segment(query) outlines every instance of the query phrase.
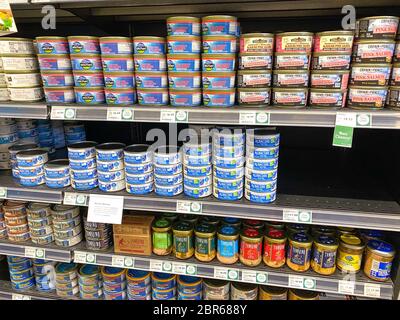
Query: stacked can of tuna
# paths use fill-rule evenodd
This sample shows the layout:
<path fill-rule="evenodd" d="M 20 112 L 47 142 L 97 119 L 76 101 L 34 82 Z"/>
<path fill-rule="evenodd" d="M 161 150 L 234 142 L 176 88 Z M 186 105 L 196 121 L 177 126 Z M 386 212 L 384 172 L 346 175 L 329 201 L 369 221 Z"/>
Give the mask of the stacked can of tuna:
<path fill-rule="evenodd" d="M 239 34 L 239 25 L 236 17 L 230 16 L 207 16 L 202 18 L 202 30 L 203 38 L 202 47 L 203 51 L 202 55 L 203 89 L 203 103 L 205 106 L 228 107 L 233 106 L 235 102 L 235 80 L 237 41 Z"/>
<path fill-rule="evenodd" d="M 5 218 L 3 208 L 4 201 L 0 201 L 0 239 L 7 239 L 7 232 Z"/>
<path fill-rule="evenodd" d="M 0 170 L 7 170 L 11 168 L 13 169 L 13 176 L 15 167 L 16 178 L 18 176 L 18 172 L 17 168 L 16 163 L 15 153 L 11 154 L 8 149 L 12 148 L 17 143 L 19 138 L 18 135 L 18 128 L 15 119 L 7 118 L 1 118 L 0 121 Z"/>
<path fill-rule="evenodd" d="M 113 225 L 109 224 L 90 222 L 87 221 L 87 215 L 83 216 L 85 235 L 85 239 L 86 247 L 91 250 L 105 250 L 111 247 L 113 242 L 112 231 L 112 226 Z"/>
<path fill-rule="evenodd" d="M 309 101 L 309 106 L 317 108 L 343 108 L 346 102 L 347 90 L 349 79 L 350 62 L 354 35 L 354 31 L 339 30 L 337 31 L 328 31 L 317 33 L 315 37 L 314 48 L 311 77 L 311 87 Z M 362 73 L 369 70 L 364 68 L 362 64 L 357 72 L 359 77 L 366 76 Z"/>
<path fill-rule="evenodd" d="M 30 203 L 27 207 L 27 216 L 29 228 L 30 236 L 33 243 L 41 245 L 45 245 L 50 243 L 54 241 L 53 223 L 52 220 L 50 206 L 49 204 L 37 203 Z"/>
<path fill-rule="evenodd" d="M 243 194 L 243 184 L 245 155 L 245 134 L 243 128 L 216 128 L 212 135 L 213 145 L 213 194 L 215 198 L 222 200 L 238 200 L 242 198 Z"/>
<path fill-rule="evenodd" d="M 50 103 L 71 103 L 75 102 L 75 96 L 73 87 L 74 81 L 69 53 L 68 41 L 66 37 L 61 37 L 54 36 L 50 37 L 36 37 L 38 55 L 40 70 L 45 92 L 46 101 Z"/>
<path fill-rule="evenodd" d="M 10 101 L 30 102 L 42 100 L 44 96 L 40 74 L 38 71 L 39 70 L 39 66 L 33 42 L 31 39 L 2 37 L 0 40 L 0 49 L 2 72 L 0 75 L 0 101 Z"/>
<path fill-rule="evenodd" d="M 153 191 L 153 184 L 154 180 L 153 169 L 153 152 L 149 149 L 149 145 L 139 144 L 141 145 L 132 145 L 125 148 L 124 151 L 125 178 L 126 182 L 126 192 L 133 194 L 145 194 L 149 193 Z"/>
<path fill-rule="evenodd" d="M 272 106 L 294 108 L 303 108 L 307 106 L 308 96 L 309 72 L 311 55 L 313 43 L 313 33 L 307 32 L 285 32 L 276 34 L 275 55 L 273 78 L 272 101 Z"/>
<path fill-rule="evenodd" d="M 167 27 L 168 35 L 167 39 L 168 61 L 168 74 L 169 84 L 170 104 L 173 106 L 181 106 L 193 107 L 201 105 L 201 92 L 200 85 L 201 81 L 200 64 L 201 41 L 200 28 L 200 19 L 193 17 L 171 17 L 167 19 Z"/>
<path fill-rule="evenodd" d="M 48 162 L 48 152 L 43 149 L 29 149 L 31 150 L 21 151 L 16 154 L 16 158 L 19 174 L 19 181 L 21 185 L 26 186 L 37 186 L 45 183 L 44 165 Z"/>
<path fill-rule="evenodd" d="M 123 163 L 124 155 L 124 151 L 125 145 L 122 143 L 116 143 L 112 142 L 110 143 L 106 143 L 100 144 L 96 146 L 96 156 L 98 179 L 98 186 L 101 191 L 108 192 L 120 191 L 125 189 L 125 178 L 124 161 Z M 116 162 L 123 165 L 116 170 L 114 163 Z"/>
<path fill-rule="evenodd" d="M 395 40 L 399 21 L 399 17 L 369 17 L 358 20 L 356 24 L 356 30 L 352 61 L 352 67 L 347 105 L 352 108 L 361 109 L 365 108 L 382 109 L 385 105 L 388 94 L 388 88 L 391 71 L 391 64 L 393 57 L 395 46 Z"/>
<path fill-rule="evenodd" d="M 245 190 L 245 198 L 252 202 L 265 203 L 275 202 L 276 196 L 278 162 L 280 135 L 272 129 L 267 129 L 249 129 L 246 133 L 246 151 Z"/>
<path fill-rule="evenodd" d="M 30 235 L 27 217 L 26 204 L 25 202 L 7 200 L 3 206 L 4 215 L 8 239 L 12 242 L 22 242 L 26 241 L 30 239 Z"/>
<path fill-rule="evenodd" d="M 274 35 L 269 33 L 250 33 L 248 34 L 241 34 L 240 39 L 239 70 L 238 73 L 238 104 L 244 106 L 266 106 L 270 104 L 271 90 L 271 71 L 273 63 L 274 39 Z"/>
<path fill-rule="evenodd" d="M 53 224 L 55 243 L 57 246 L 64 247 L 71 247 L 76 245 L 82 241 L 83 239 L 82 222 L 81 224 L 80 210 L 78 206 L 71 206 L 63 205 L 55 204 L 57 205 L 52 205 L 51 210 Z"/>
<path fill-rule="evenodd" d="M 167 78 L 166 47 L 165 38 L 161 37 L 147 36 L 137 36 L 133 38 L 134 52 L 134 63 L 136 79 L 136 83 L 138 102 L 141 105 L 167 105 L 169 101 Z"/>
<path fill-rule="evenodd" d="M 107 104 L 114 105 L 130 105 L 136 102 L 135 80 L 134 71 L 134 64 L 132 55 L 133 51 L 131 38 L 127 37 L 102 37 L 100 40 L 100 46 L 103 64 L 105 91 L 105 97 Z"/>
<path fill-rule="evenodd" d="M 387 103 L 386 103 L 389 108 L 400 109 L 400 23 L 399 25 L 396 40 L 395 52 L 393 58 L 393 64 L 391 76 L 390 81 L 389 93 L 388 94 Z"/>

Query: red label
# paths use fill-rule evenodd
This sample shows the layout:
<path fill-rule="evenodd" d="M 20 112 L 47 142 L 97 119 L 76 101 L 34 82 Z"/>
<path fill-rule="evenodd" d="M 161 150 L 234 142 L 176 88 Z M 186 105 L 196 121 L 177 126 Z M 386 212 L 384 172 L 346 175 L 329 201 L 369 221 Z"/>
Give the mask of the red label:
<path fill-rule="evenodd" d="M 260 243 L 248 243 L 244 241 L 241 241 L 240 247 L 240 251 L 244 259 L 249 260 L 258 260 L 261 256 L 262 245 L 260 241 Z"/>
<path fill-rule="evenodd" d="M 270 243 L 266 242 L 264 250 L 264 256 L 269 260 L 275 262 L 279 262 L 285 259 L 285 244 L 280 244 Z"/>

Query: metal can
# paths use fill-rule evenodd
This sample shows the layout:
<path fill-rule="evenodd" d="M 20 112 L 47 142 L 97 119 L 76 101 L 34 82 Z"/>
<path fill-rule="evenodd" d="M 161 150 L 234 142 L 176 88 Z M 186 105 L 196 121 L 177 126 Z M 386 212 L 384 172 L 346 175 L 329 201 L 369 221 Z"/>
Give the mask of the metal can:
<path fill-rule="evenodd" d="M 240 53 L 238 63 L 240 71 L 241 70 L 272 70 L 273 58 L 272 54 L 266 53 Z"/>
<path fill-rule="evenodd" d="M 312 70 L 350 70 L 351 54 L 336 53 L 320 52 L 322 53 L 314 53 L 312 60 Z"/>
<path fill-rule="evenodd" d="M 311 88 L 337 89 L 343 90 L 347 89 L 349 79 L 349 75 L 350 71 L 346 70 L 313 70 L 311 73 Z"/>
<path fill-rule="evenodd" d="M 308 87 L 309 79 L 309 72 L 305 70 L 275 70 L 273 73 L 273 86 L 275 87 L 288 88 L 294 87 L 295 88 L 304 87 Z"/>
<path fill-rule="evenodd" d="M 374 16 L 360 19 L 356 21 L 356 33 L 355 35 L 357 39 L 395 39 L 398 27 L 399 21 L 399 17 L 391 16 Z"/>
<path fill-rule="evenodd" d="M 277 53 L 277 51 L 274 55 L 274 66 L 275 70 L 309 70 L 310 66 L 311 54 L 309 53 L 297 53 L 285 52 Z"/>
<path fill-rule="evenodd" d="M 307 32 L 287 32 L 281 33 L 276 34 L 275 39 L 276 40 L 275 51 L 279 53 L 282 52 L 303 52 L 310 53 L 312 49 L 313 41 L 313 33 Z"/>
<path fill-rule="evenodd" d="M 354 43 L 353 54 L 353 62 L 360 63 L 391 63 L 394 52 L 395 46 L 395 42 L 391 40 L 361 40 Z"/>
<path fill-rule="evenodd" d="M 273 88 L 272 93 L 272 105 L 282 107 L 295 107 L 301 108 L 306 107 L 307 103 L 308 93 L 308 88 Z"/>
<path fill-rule="evenodd" d="M 314 52 L 338 52 L 347 53 L 351 54 L 354 36 L 354 32 L 347 30 L 337 30 L 335 31 L 327 31 L 316 33 L 314 41 Z"/>
<path fill-rule="evenodd" d="M 312 88 L 310 91 L 309 104 L 311 107 L 328 108 L 344 108 L 346 100 L 347 90 L 335 89 L 318 89 Z"/>
<path fill-rule="evenodd" d="M 387 97 L 388 87 L 359 86 L 350 86 L 349 89 L 347 104 L 349 107 L 358 108 L 376 108 L 380 109 L 384 107 Z"/>

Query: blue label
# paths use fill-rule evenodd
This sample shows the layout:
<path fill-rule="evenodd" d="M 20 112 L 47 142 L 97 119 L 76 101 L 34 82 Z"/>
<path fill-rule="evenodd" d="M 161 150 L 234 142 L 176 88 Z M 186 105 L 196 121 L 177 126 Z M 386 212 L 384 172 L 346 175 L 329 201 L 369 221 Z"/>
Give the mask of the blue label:
<path fill-rule="evenodd" d="M 196 93 L 179 94 L 173 93 L 170 92 L 170 104 L 173 106 L 189 106 L 187 107 L 194 106 L 199 106 L 201 102 L 201 98 L 197 98 L 195 97 Z"/>
<path fill-rule="evenodd" d="M 56 170 L 50 170 L 45 168 L 45 172 L 46 178 L 55 179 L 60 178 L 64 178 L 70 175 L 69 167 L 66 168 L 64 168 Z"/>
<path fill-rule="evenodd" d="M 96 160 L 94 159 L 87 159 L 89 160 L 75 161 L 71 161 L 70 159 L 70 168 L 74 170 L 85 170 L 93 168 L 96 166 Z"/>
<path fill-rule="evenodd" d="M 253 139 L 253 143 L 249 143 L 249 144 L 254 146 L 255 147 L 262 147 L 260 148 L 267 147 L 278 147 L 279 145 L 280 139 L 280 135 L 278 134 L 274 135 L 273 135 L 260 138 L 256 137 L 254 137 L 254 139 L 249 138 L 249 135 L 248 138 L 248 142 L 252 141 Z"/>
<path fill-rule="evenodd" d="M 97 161 L 97 166 L 99 171 L 110 171 L 114 170 L 123 169 L 124 168 L 122 159 L 114 162 L 112 161 L 101 162 Z"/>
<path fill-rule="evenodd" d="M 112 92 L 106 93 L 105 99 L 106 97 L 106 103 L 111 105 L 118 104 L 134 104 L 136 101 L 136 95 L 134 91 L 130 92 L 118 92 L 110 93 Z"/>
<path fill-rule="evenodd" d="M 218 252 L 220 256 L 230 258 L 230 257 L 234 257 L 238 253 L 238 249 L 239 245 L 238 246 L 239 241 L 237 240 L 224 240 L 218 239 L 217 246 L 218 244 Z"/>
<path fill-rule="evenodd" d="M 95 104 L 104 103 L 105 101 L 104 91 L 95 92 L 91 92 L 89 91 L 85 92 L 75 91 L 75 95 L 77 103 L 88 104 Z"/>
<path fill-rule="evenodd" d="M 214 155 L 220 157 L 230 158 L 234 158 L 242 156 L 244 153 L 244 145 L 239 145 L 241 146 L 225 147 L 214 146 Z"/>
<path fill-rule="evenodd" d="M 195 59 L 191 60 L 174 60 L 168 59 L 167 62 L 168 70 L 171 71 L 199 71 L 199 69 L 196 65 L 196 61 Z"/>
<path fill-rule="evenodd" d="M 52 180 L 46 179 L 46 185 L 50 188 L 62 188 L 70 185 L 71 181 L 69 177 L 67 177 L 65 178 L 56 180 Z"/>
<path fill-rule="evenodd" d="M 203 177 L 190 177 L 185 175 L 184 180 L 184 185 L 189 187 L 196 188 L 207 186 L 211 184 L 212 182 L 212 180 L 211 175 Z"/>
<path fill-rule="evenodd" d="M 146 165 L 151 165 L 153 164 L 147 162 L 150 162 L 152 160 L 151 157 L 150 153 L 140 154 L 130 154 L 126 152 L 124 154 L 124 158 L 125 164 L 134 165 L 143 165 L 148 164 Z"/>
<path fill-rule="evenodd" d="M 95 169 L 91 169 L 93 170 L 85 171 L 71 171 L 72 178 L 77 181 L 86 180 L 92 179 L 97 177 L 97 170 Z"/>
<path fill-rule="evenodd" d="M 153 166 L 152 163 L 145 163 L 147 164 L 139 165 L 131 165 L 126 164 L 125 168 L 125 172 L 128 174 L 133 175 L 144 174 L 152 171 L 153 170 Z M 126 161 L 126 156 L 125 158 L 125 163 Z"/>
<path fill-rule="evenodd" d="M 264 203 L 270 203 L 276 200 L 276 192 L 266 193 L 254 193 L 250 191 L 246 191 L 247 197 L 251 202 Z"/>
<path fill-rule="evenodd" d="M 137 88 L 166 88 L 167 86 L 165 82 L 163 85 L 163 77 L 162 75 L 158 76 L 144 76 L 136 75 L 136 84 Z"/>
<path fill-rule="evenodd" d="M 214 191 L 214 195 L 217 199 L 224 200 L 238 200 L 242 198 L 243 194 L 243 189 L 239 189 L 237 190 L 233 190 L 229 192 L 225 191 L 216 190 Z"/>
<path fill-rule="evenodd" d="M 41 54 L 69 54 L 68 49 L 67 51 L 68 45 L 69 44 L 65 41 L 59 40 L 55 42 L 56 46 L 49 42 L 44 42 L 38 41 L 37 46 L 40 55 Z"/>
<path fill-rule="evenodd" d="M 244 164 L 244 159 L 243 157 L 240 157 L 236 158 L 214 158 L 214 165 L 219 167 L 221 168 L 230 169 L 234 169 L 240 167 L 242 167 Z"/>
<path fill-rule="evenodd" d="M 261 149 L 254 149 L 253 152 L 250 152 L 250 156 L 254 157 L 256 159 L 268 159 L 277 158 L 279 154 L 279 148 L 277 147 L 273 147 L 275 148 Z"/>
<path fill-rule="evenodd" d="M 373 260 L 370 272 L 369 273 L 371 276 L 376 278 L 384 280 L 385 279 L 389 279 L 391 274 L 391 272 L 392 262 L 381 262 L 374 260 Z"/>
<path fill-rule="evenodd" d="M 294 264 L 299 266 L 303 266 L 310 261 L 311 255 L 311 249 L 294 247 L 290 244 L 289 249 L 287 255 L 288 260 L 289 260 Z"/>
<path fill-rule="evenodd" d="M 109 42 L 105 43 L 101 43 L 100 45 L 101 53 L 104 54 L 108 54 L 112 55 L 117 54 L 132 54 L 133 52 L 133 44 L 129 44 L 129 47 L 124 45 L 124 49 L 128 48 L 128 50 L 120 51 L 120 49 L 119 42 Z"/>
<path fill-rule="evenodd" d="M 185 166 L 184 171 L 185 175 L 191 177 L 201 177 L 206 176 L 211 174 L 212 166 L 213 165 L 208 165 L 210 166 L 198 167 L 189 167 Z M 155 173 L 157 174 L 157 166 L 155 169 Z"/>
<path fill-rule="evenodd" d="M 164 105 L 168 104 L 168 95 L 163 92 L 156 92 L 150 93 L 138 92 L 138 103 L 141 105 Z"/>
<path fill-rule="evenodd" d="M 31 277 L 31 278 L 21 281 L 16 282 L 14 281 L 11 282 L 12 286 L 15 290 L 19 290 L 23 291 L 28 289 L 34 286 L 35 286 L 35 282 L 34 277 Z"/>
<path fill-rule="evenodd" d="M 11 280 L 12 281 L 19 281 L 28 279 L 32 277 L 33 276 L 33 272 L 32 268 L 29 268 L 29 269 L 21 271 L 16 271 L 18 272 L 12 271 L 9 272 Z"/>
<path fill-rule="evenodd" d="M 98 172 L 98 179 L 103 182 L 109 182 L 119 180 L 121 180 L 123 176 L 123 172 L 119 171 L 114 171 L 116 172 Z"/>
<path fill-rule="evenodd" d="M 314 248 L 313 259 L 315 263 L 323 268 L 331 268 L 335 266 L 336 262 L 336 251 L 320 251 L 316 248 Z"/>
<path fill-rule="evenodd" d="M 137 54 L 165 54 L 165 44 L 162 42 L 136 42 L 138 43 L 134 43 L 134 53 Z"/>
<path fill-rule="evenodd" d="M 158 176 L 156 175 L 154 179 L 155 179 L 155 183 L 160 186 L 165 186 L 174 185 L 182 182 L 182 174 L 176 174 L 178 175 L 167 177 L 169 176 Z"/>
<path fill-rule="evenodd" d="M 110 71 L 121 72 L 132 71 L 134 70 L 133 65 L 128 62 L 132 59 L 128 58 L 122 58 L 119 60 L 115 59 L 109 60 L 107 58 L 103 58 L 103 71 L 106 72 Z"/>
<path fill-rule="evenodd" d="M 162 155 L 155 153 L 154 156 L 154 163 L 157 165 L 170 165 L 179 164 L 180 160 L 181 159 L 180 154 L 177 153 L 168 155 Z"/>
<path fill-rule="evenodd" d="M 200 32 L 196 32 L 193 28 L 193 23 L 189 22 L 181 22 L 177 23 L 167 23 L 167 31 L 168 35 L 200 35 Z"/>
<path fill-rule="evenodd" d="M 277 176 L 277 170 L 269 171 L 254 171 L 250 170 L 248 177 L 251 179 L 249 180 L 253 180 L 257 182 L 270 181 L 276 180 Z"/>
<path fill-rule="evenodd" d="M 247 166 L 255 170 L 267 171 L 277 169 L 278 165 L 278 160 L 276 159 L 270 159 L 272 160 L 264 161 L 266 160 L 262 161 L 252 160 L 254 161 L 250 164 L 249 162 Z"/>
<path fill-rule="evenodd" d="M 185 163 L 186 165 L 195 167 L 196 166 L 206 166 L 210 164 L 211 164 L 212 158 L 211 156 L 212 155 L 203 157 L 191 156 L 190 155 L 185 157 Z"/>
<path fill-rule="evenodd" d="M 187 89 L 200 88 L 200 79 L 195 86 L 195 80 L 194 76 L 186 76 L 188 77 L 180 76 L 181 77 L 173 76 L 169 75 L 169 87 L 172 88 L 182 88 Z"/>
<path fill-rule="evenodd" d="M 135 86 L 135 79 L 133 75 L 134 74 L 128 74 L 125 76 L 105 75 L 104 78 L 104 84 L 106 88 L 134 88 Z"/>
<path fill-rule="evenodd" d="M 118 160 L 122 158 L 123 156 L 123 150 L 121 150 L 110 152 L 104 152 L 97 150 L 97 160 L 104 161 L 109 161 Z"/>
<path fill-rule="evenodd" d="M 227 190 L 235 190 L 243 187 L 243 178 L 239 179 L 225 180 L 218 179 L 214 179 L 214 186 L 218 188 L 218 189 Z"/>
<path fill-rule="evenodd" d="M 94 188 L 98 186 L 98 182 L 97 179 L 96 179 L 85 182 L 79 181 L 75 181 L 73 185 L 73 188 L 79 190 L 89 190 Z"/>
<path fill-rule="evenodd" d="M 229 89 L 234 87 L 234 80 L 232 83 L 231 79 L 231 76 L 222 77 L 224 76 L 218 77 L 214 77 L 208 78 L 204 73 L 203 75 L 202 81 L 203 85 L 203 88 L 214 89 Z"/>
<path fill-rule="evenodd" d="M 126 175 L 126 182 L 129 184 L 135 185 L 139 185 L 151 182 L 153 181 L 153 174 L 151 173 L 147 174 L 141 175 Z"/>
<path fill-rule="evenodd" d="M 74 75 L 74 80 L 75 86 L 80 87 L 93 87 L 104 86 L 104 79 L 102 78 L 96 78 L 96 80 L 97 81 L 93 82 L 93 76 L 78 75 Z"/>
<path fill-rule="evenodd" d="M 185 41 L 175 41 L 172 40 L 168 41 L 168 52 L 172 54 L 175 53 L 179 54 L 180 53 L 184 54 L 187 53 L 200 53 L 200 46 L 196 47 L 192 41 L 191 40 Z"/>
<path fill-rule="evenodd" d="M 243 166 L 242 168 L 232 169 L 221 169 L 217 167 L 214 167 L 214 176 L 220 179 L 237 179 L 242 177 L 244 172 Z"/>
<path fill-rule="evenodd" d="M 231 48 L 232 40 L 227 40 L 213 41 L 213 40 L 208 42 L 205 40 L 203 40 L 203 53 L 235 53 L 235 51 L 232 51 Z"/>
<path fill-rule="evenodd" d="M 32 167 L 23 167 L 19 166 L 19 173 L 20 177 L 34 177 L 40 175 L 41 175 L 44 173 L 44 169 L 42 165 L 38 165 L 40 166 Z"/>
<path fill-rule="evenodd" d="M 52 139 L 53 138 L 53 134 L 52 131 L 41 131 L 43 132 L 39 132 L 39 138 L 40 142 L 42 140 Z"/>
<path fill-rule="evenodd" d="M 202 34 L 205 35 L 214 35 L 229 34 L 236 35 L 237 33 L 237 28 L 233 28 L 235 23 L 227 21 L 223 22 L 224 21 L 217 22 L 213 21 L 215 22 L 203 22 L 202 25 Z"/>
<path fill-rule="evenodd" d="M 183 148 L 185 154 L 191 156 L 203 156 L 211 153 L 211 144 L 207 144 L 201 145 L 192 146 L 187 144 L 185 144 Z"/>
<path fill-rule="evenodd" d="M 211 195 L 212 191 L 211 186 L 209 186 L 198 188 L 192 188 L 190 189 L 186 186 L 184 186 L 184 191 L 185 195 L 186 195 L 193 198 L 199 198 Z"/>
<path fill-rule="evenodd" d="M 254 192 L 261 193 L 270 192 L 276 190 L 277 183 L 276 179 L 275 181 L 267 181 L 260 183 L 259 181 L 258 183 L 250 180 L 247 180 L 246 183 L 246 188 L 251 191 Z"/>
<path fill-rule="evenodd" d="M 161 65 L 161 60 L 157 59 L 152 58 L 154 59 L 149 58 L 145 59 L 145 58 L 139 60 L 139 58 L 136 58 L 134 62 L 135 71 L 165 71 L 165 67 Z"/>
<path fill-rule="evenodd" d="M 214 60 L 206 59 L 206 57 L 204 57 L 202 61 L 202 71 L 204 72 L 217 71 L 215 72 L 235 71 L 235 61 L 234 59 L 230 60 L 225 60 L 221 58 L 220 60 Z"/>
<path fill-rule="evenodd" d="M 9 144 L 14 142 L 18 140 L 18 135 L 19 134 L 16 133 L 12 134 L 4 136 L 0 136 L 0 144 Z"/>
<path fill-rule="evenodd" d="M 184 185 L 180 184 L 176 186 L 166 187 L 157 187 L 159 186 L 155 185 L 155 193 L 162 196 L 167 196 L 169 197 L 177 195 L 183 192 L 183 186 Z"/>
<path fill-rule="evenodd" d="M 94 40 L 89 40 L 90 45 L 86 46 L 85 45 L 85 40 L 81 41 L 83 42 L 77 41 L 69 42 L 69 47 L 71 55 L 72 54 L 86 53 L 93 54 L 100 54 L 100 48 L 98 44 L 96 46 Z"/>
<path fill-rule="evenodd" d="M 45 181 L 44 175 L 36 177 L 35 178 L 31 177 L 21 177 L 20 175 L 20 184 L 24 186 L 37 186 L 44 183 Z"/>
<path fill-rule="evenodd" d="M 203 102 L 205 106 L 217 106 L 226 107 L 233 106 L 234 104 L 234 99 L 231 100 L 231 93 L 217 94 L 209 94 L 203 93 Z"/>
<path fill-rule="evenodd" d="M 120 190 L 119 183 L 119 181 L 113 182 L 104 182 L 100 180 L 99 179 L 99 184 L 98 186 L 100 190 L 107 192 L 112 191 L 116 191 Z"/>
<path fill-rule="evenodd" d="M 135 194 L 137 195 L 141 194 L 145 194 L 149 193 L 153 191 L 153 183 L 149 183 L 148 185 L 127 185 L 126 187 L 126 191 L 131 194 Z"/>
<path fill-rule="evenodd" d="M 72 58 L 71 61 L 73 70 L 90 71 L 100 71 L 102 70 L 101 59 L 99 62 L 99 58 L 93 58 L 95 59 L 87 58 Z"/>
<path fill-rule="evenodd" d="M 153 289 L 153 291 L 152 296 L 153 300 L 168 300 L 174 298 L 176 294 L 176 289 L 174 288 L 165 292 L 157 291 Z"/>

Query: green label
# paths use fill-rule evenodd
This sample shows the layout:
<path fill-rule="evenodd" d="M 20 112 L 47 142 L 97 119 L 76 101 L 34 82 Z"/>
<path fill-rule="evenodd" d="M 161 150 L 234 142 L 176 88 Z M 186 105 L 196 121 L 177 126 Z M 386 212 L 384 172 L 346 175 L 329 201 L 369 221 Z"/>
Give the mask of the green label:
<path fill-rule="evenodd" d="M 181 253 L 186 253 L 190 251 L 193 247 L 192 237 L 182 237 L 176 236 L 175 235 L 174 240 L 175 251 Z"/>
<path fill-rule="evenodd" d="M 196 237 L 195 244 L 196 250 L 198 253 L 208 255 L 210 252 L 215 250 L 215 241 L 213 236 L 211 239 L 207 238 Z"/>
<path fill-rule="evenodd" d="M 153 242 L 154 248 L 159 249 L 167 249 L 171 247 L 172 239 L 171 240 L 172 236 L 170 233 L 164 232 L 162 233 L 158 232 L 154 232 L 153 235 Z"/>
<path fill-rule="evenodd" d="M 343 126 L 339 125 L 336 125 L 334 130 L 333 141 L 333 146 L 336 146 L 350 148 L 352 147 L 353 134 L 354 128 L 352 127 Z"/>

